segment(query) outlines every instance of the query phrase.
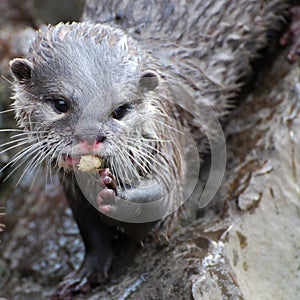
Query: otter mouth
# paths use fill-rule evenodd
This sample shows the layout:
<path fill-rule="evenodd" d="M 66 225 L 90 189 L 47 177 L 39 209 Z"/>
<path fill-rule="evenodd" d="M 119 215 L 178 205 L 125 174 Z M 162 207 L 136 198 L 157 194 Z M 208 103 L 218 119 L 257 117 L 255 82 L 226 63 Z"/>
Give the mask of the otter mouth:
<path fill-rule="evenodd" d="M 58 161 L 58 165 L 59 169 L 63 169 L 66 171 L 72 171 L 91 172 L 95 172 L 108 167 L 107 164 L 107 160 L 99 156 L 90 154 L 86 154 L 82 155 L 75 156 L 67 155 L 62 155 L 61 159 Z"/>

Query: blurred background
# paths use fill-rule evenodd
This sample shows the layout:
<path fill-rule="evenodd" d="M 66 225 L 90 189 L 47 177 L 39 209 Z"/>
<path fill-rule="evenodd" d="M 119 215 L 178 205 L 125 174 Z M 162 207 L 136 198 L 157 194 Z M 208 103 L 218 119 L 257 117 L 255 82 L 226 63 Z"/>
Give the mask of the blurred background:
<path fill-rule="evenodd" d="M 50 23 L 55 24 L 62 21 L 64 22 L 72 20 L 79 20 L 80 18 L 84 2 L 84 0 L 54 0 L 50 1 L 44 0 L 0 0 L 0 27 L 7 25 L 7 23 L 21 23 L 32 26 L 36 25 L 41 22 L 46 23 Z"/>

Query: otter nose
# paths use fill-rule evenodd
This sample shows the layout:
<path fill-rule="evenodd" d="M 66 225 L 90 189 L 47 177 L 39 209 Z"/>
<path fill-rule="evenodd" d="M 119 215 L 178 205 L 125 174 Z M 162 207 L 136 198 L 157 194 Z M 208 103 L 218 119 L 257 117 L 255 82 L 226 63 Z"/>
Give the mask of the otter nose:
<path fill-rule="evenodd" d="M 101 134 L 96 135 L 86 134 L 77 134 L 76 133 L 75 138 L 78 143 L 83 143 L 89 145 L 95 145 L 101 143 L 102 143 L 106 140 L 106 136 Z"/>

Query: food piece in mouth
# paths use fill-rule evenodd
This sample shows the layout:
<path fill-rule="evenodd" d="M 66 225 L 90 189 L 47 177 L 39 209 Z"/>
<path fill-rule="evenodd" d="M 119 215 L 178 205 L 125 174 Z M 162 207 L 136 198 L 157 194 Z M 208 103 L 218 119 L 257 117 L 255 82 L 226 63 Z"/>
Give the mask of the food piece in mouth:
<path fill-rule="evenodd" d="M 91 172 L 99 170 L 101 165 L 102 160 L 100 157 L 91 155 L 83 155 L 80 160 L 80 161 L 78 165 L 78 169 L 83 172 Z"/>
<path fill-rule="evenodd" d="M 78 165 L 80 160 L 81 159 L 77 157 L 73 157 L 69 155 L 63 155 L 59 161 L 58 162 L 58 167 L 64 169 L 65 171 L 69 171 L 74 169 L 74 167 Z"/>

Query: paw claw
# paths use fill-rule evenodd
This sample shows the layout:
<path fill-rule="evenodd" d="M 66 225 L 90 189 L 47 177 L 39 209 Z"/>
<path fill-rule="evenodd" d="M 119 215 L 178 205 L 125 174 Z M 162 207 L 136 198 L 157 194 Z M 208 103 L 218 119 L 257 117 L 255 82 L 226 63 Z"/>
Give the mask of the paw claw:
<path fill-rule="evenodd" d="M 107 213 L 107 212 L 111 211 L 112 206 L 110 205 L 104 205 L 100 206 L 100 204 L 98 207 L 99 211 L 103 213 Z"/>
<path fill-rule="evenodd" d="M 106 188 L 105 188 L 98 193 L 96 201 L 98 206 L 98 210 L 103 213 L 110 212 L 111 212 L 115 203 L 115 199 L 116 195 L 114 191 L 110 189 Z"/>
<path fill-rule="evenodd" d="M 296 61 L 299 57 L 300 47 L 300 40 L 299 36 L 300 30 L 300 6 L 296 5 L 295 7 L 292 7 L 290 11 L 291 15 L 291 24 L 290 24 L 288 29 L 287 30 L 282 36 L 279 41 L 280 45 L 285 46 L 289 44 L 291 45 L 290 50 L 287 56 L 288 61 L 292 63 Z"/>

